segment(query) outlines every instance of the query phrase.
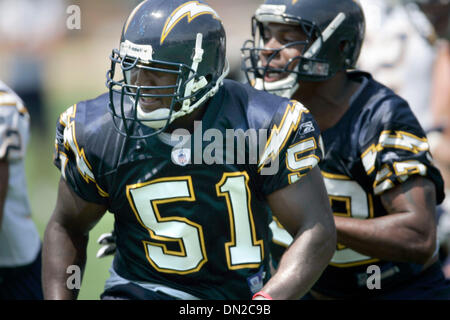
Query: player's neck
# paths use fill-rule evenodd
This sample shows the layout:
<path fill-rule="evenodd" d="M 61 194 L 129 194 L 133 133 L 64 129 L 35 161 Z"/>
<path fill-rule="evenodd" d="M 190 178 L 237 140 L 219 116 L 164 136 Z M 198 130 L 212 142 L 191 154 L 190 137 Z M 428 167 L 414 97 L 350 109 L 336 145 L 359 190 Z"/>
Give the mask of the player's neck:
<path fill-rule="evenodd" d="M 328 80 L 321 82 L 301 82 L 298 91 L 293 95 L 293 99 L 300 101 L 305 107 L 309 109 L 317 122 L 321 131 L 324 131 L 334 126 L 342 117 L 349 108 L 351 98 L 358 88 L 359 84 L 348 79 L 345 73 L 340 73 Z"/>
<path fill-rule="evenodd" d="M 194 132 L 194 122 L 202 119 L 205 111 L 209 103 L 209 101 L 207 102 L 196 109 L 191 113 L 185 116 L 179 118 L 174 121 L 170 125 L 165 132 L 167 133 L 171 133 L 175 130 L 180 128 L 188 130 L 191 134 Z"/>

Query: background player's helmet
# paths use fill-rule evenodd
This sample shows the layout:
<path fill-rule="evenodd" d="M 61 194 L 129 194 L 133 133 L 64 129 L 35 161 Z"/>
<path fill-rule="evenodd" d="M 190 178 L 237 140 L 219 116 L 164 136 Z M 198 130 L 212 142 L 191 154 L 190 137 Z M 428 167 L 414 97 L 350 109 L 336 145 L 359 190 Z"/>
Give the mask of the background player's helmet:
<path fill-rule="evenodd" d="M 174 120 L 190 113 L 205 102 L 216 93 L 228 71 L 228 65 L 226 61 L 226 37 L 220 16 L 208 5 L 201 1 L 167 0 L 153 0 L 140 3 L 129 16 L 123 28 L 119 49 L 113 50 L 111 57 L 111 67 L 107 75 L 107 84 L 110 94 L 110 110 L 116 127 L 120 133 L 133 138 L 147 137 L 162 132 Z M 129 81 L 132 68 L 177 74 L 176 84 L 163 87 L 134 85 Z M 171 108 L 163 108 L 147 113 L 140 107 L 139 98 L 163 98 L 171 97 Z M 137 122 L 153 128 L 149 134 L 131 135 L 131 125 Z M 167 94 L 158 93 L 162 89 L 170 89 L 171 93 Z"/>
<path fill-rule="evenodd" d="M 419 21 L 414 21 L 415 25 L 419 28 L 419 32 L 422 34 L 426 33 L 430 33 L 429 29 L 431 29 L 434 37 L 442 38 L 446 39 L 450 42 L 450 0 L 401 0 L 410 11 L 414 12 L 414 5 L 418 6 L 418 7 L 426 17 L 427 22 Z M 416 15 L 411 18 L 414 20 L 424 20 Z M 431 26 L 425 26 L 428 22 Z M 429 41 L 431 38 L 426 36 Z"/>
<path fill-rule="evenodd" d="M 321 81 L 331 78 L 336 72 L 354 67 L 358 58 L 364 37 L 365 27 L 365 21 L 362 9 L 357 0 L 266 0 L 257 10 L 252 19 L 252 39 L 245 42 L 244 46 L 241 50 L 243 57 L 243 70 L 246 74 L 249 82 L 259 89 L 263 89 L 283 96 L 290 97 L 298 87 L 298 81 Z M 278 49 L 265 49 L 263 40 L 264 28 L 269 23 L 279 23 L 297 26 L 307 36 L 307 40 L 288 43 Z M 269 68 L 270 61 L 276 57 L 282 49 L 303 44 L 304 48 L 301 55 L 292 59 L 282 68 Z M 290 72 L 289 76 L 281 80 L 273 82 L 264 83 L 264 74 L 277 72 L 282 73 Z M 266 67 L 262 66 L 259 55 L 261 51 L 274 51 L 269 57 Z M 295 68 L 290 68 L 290 66 L 297 64 Z"/>

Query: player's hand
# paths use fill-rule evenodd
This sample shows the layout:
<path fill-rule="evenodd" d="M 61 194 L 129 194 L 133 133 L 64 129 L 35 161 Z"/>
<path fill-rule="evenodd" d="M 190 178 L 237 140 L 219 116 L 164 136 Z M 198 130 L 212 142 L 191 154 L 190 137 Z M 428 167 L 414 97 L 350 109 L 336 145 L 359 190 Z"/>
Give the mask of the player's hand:
<path fill-rule="evenodd" d="M 115 254 L 116 248 L 115 236 L 114 231 L 110 233 L 105 233 L 100 236 L 97 241 L 98 244 L 102 245 L 100 249 L 97 252 L 96 256 L 97 258 L 101 258 Z"/>

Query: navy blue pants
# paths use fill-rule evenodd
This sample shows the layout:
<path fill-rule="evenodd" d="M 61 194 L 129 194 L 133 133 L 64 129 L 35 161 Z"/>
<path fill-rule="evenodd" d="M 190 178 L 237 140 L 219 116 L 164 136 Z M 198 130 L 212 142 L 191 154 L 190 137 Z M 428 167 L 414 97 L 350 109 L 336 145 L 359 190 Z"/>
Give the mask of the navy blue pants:
<path fill-rule="evenodd" d="M 440 262 L 437 262 L 411 280 L 411 283 L 406 283 L 386 292 L 375 298 L 376 300 L 380 299 L 385 300 L 450 300 L 450 280 L 445 279 Z"/>
<path fill-rule="evenodd" d="M 10 268 L 0 268 L 0 300 L 43 300 L 43 295 L 41 277 L 41 250 L 36 259 L 30 264 L 25 266 Z"/>
<path fill-rule="evenodd" d="M 424 271 L 404 282 L 390 288 L 382 290 L 376 290 L 361 292 L 354 296 L 339 299 L 379 300 L 450 300 L 450 280 L 445 278 L 442 271 L 440 262 L 436 262 Z M 303 297 L 302 300 L 315 300 L 315 298 L 309 293 Z"/>

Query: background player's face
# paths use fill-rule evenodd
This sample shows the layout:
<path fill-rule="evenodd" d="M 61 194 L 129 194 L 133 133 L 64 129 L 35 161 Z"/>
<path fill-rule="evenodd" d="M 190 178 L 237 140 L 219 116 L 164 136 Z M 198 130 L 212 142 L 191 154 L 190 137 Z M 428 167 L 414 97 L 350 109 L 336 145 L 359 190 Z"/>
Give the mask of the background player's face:
<path fill-rule="evenodd" d="M 264 66 L 268 65 L 273 68 L 284 68 L 289 61 L 291 59 L 301 55 L 304 45 L 298 45 L 288 46 L 282 50 L 272 59 L 269 58 L 274 54 L 274 50 L 282 48 L 292 42 L 301 41 L 306 41 L 307 37 L 303 32 L 299 26 L 274 23 L 270 23 L 264 27 L 264 33 L 263 37 L 266 50 L 261 51 L 260 56 L 263 67 Z M 277 81 L 284 78 L 290 74 L 288 73 L 269 73 L 265 75 L 265 81 L 270 82 Z M 293 70 L 298 63 L 298 59 L 289 65 L 288 70 Z"/>
<path fill-rule="evenodd" d="M 165 72 L 147 70 L 139 68 L 135 68 L 131 70 L 130 79 L 131 84 L 138 86 L 166 86 L 175 85 L 177 81 L 177 75 Z M 139 102 L 143 110 L 147 112 L 150 112 L 160 108 L 170 108 L 172 97 L 141 97 Z M 168 89 L 152 89 L 142 90 L 141 93 L 148 94 L 162 95 L 173 94 L 174 92 L 173 87 Z"/>

